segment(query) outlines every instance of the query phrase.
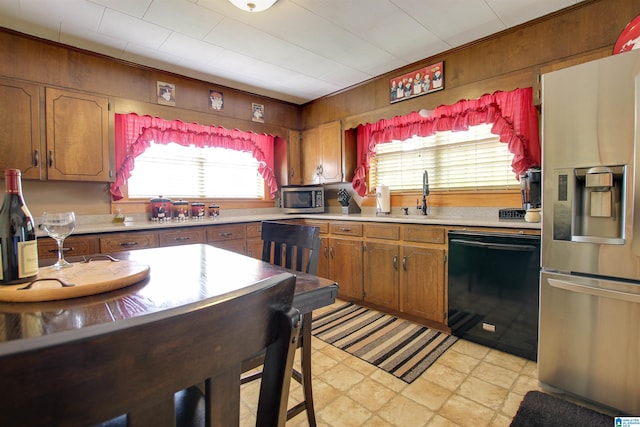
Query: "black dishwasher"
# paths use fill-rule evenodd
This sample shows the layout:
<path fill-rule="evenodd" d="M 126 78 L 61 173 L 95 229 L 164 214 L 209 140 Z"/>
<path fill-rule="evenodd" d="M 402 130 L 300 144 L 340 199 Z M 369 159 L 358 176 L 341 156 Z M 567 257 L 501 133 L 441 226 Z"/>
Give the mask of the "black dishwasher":
<path fill-rule="evenodd" d="M 540 236 L 534 235 L 460 231 L 449 231 L 448 236 L 448 325 L 452 330 L 453 335 L 532 360 L 537 360 L 540 254 Z"/>

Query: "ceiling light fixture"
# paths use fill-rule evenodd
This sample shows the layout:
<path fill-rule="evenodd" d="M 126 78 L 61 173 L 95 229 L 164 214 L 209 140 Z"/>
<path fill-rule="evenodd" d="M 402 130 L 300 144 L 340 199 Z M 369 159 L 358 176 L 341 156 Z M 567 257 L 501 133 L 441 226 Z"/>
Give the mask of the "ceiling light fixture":
<path fill-rule="evenodd" d="M 269 9 L 272 5 L 276 3 L 277 0 L 255 0 L 251 1 L 241 0 L 229 0 L 233 5 L 242 10 L 252 12 L 260 12 Z"/>

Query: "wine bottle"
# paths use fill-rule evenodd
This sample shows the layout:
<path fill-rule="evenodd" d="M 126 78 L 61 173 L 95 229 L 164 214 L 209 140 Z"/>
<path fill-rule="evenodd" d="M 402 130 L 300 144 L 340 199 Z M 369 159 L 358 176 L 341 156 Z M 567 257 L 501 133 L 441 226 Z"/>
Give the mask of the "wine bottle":
<path fill-rule="evenodd" d="M 0 209 L 0 284 L 7 285 L 25 282 L 36 276 L 38 272 L 38 256 L 35 226 L 32 216 L 23 199 L 21 180 L 21 171 L 17 169 L 6 169 L 5 174 L 5 194 L 3 203 Z"/>

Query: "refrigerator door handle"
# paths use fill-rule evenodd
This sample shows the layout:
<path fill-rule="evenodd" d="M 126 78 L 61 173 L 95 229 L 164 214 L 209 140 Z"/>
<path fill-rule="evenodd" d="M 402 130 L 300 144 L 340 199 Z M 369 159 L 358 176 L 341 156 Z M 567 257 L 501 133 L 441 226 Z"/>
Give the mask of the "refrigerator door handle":
<path fill-rule="evenodd" d="M 636 294 L 605 289 L 582 285 L 566 281 L 548 278 L 548 282 L 550 286 L 568 291 L 592 295 L 595 296 L 615 299 L 627 302 L 640 303 L 640 295 Z"/>
<path fill-rule="evenodd" d="M 631 208 L 631 220 L 632 232 L 631 249 L 633 254 L 640 257 L 640 219 L 636 219 L 636 215 L 640 212 L 640 175 L 638 172 L 638 168 L 640 165 L 640 150 L 635 149 L 635 156 L 632 173 L 634 180 L 631 190 L 631 194 L 633 206 L 629 206 L 627 209 Z M 634 80 L 635 98 L 634 96 L 636 112 L 640 106 L 640 74 L 636 74 Z M 639 130 L 636 125 L 636 137 L 637 139 Z"/>

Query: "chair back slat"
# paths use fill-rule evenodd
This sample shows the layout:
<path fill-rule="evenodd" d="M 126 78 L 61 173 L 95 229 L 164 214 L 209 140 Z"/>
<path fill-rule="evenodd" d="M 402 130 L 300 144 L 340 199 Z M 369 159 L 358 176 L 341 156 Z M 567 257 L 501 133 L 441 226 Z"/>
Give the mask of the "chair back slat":
<path fill-rule="evenodd" d="M 313 226 L 278 222 L 274 221 L 263 221 L 261 234 L 263 242 L 262 260 L 274 264 L 297 271 L 313 274 L 316 274 L 320 251 L 320 232 L 319 227 Z"/>

